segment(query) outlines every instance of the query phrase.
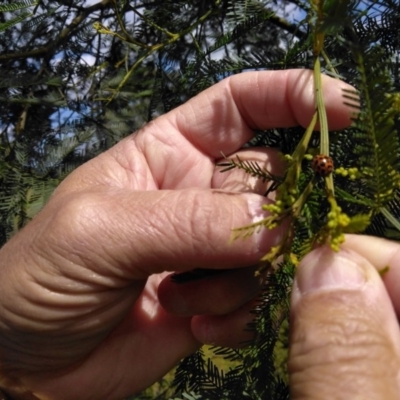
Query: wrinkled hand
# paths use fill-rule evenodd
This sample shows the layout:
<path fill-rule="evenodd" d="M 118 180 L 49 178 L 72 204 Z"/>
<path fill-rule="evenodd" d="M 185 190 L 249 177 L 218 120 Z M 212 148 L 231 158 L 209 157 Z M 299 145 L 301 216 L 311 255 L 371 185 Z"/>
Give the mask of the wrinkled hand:
<path fill-rule="evenodd" d="M 349 235 L 341 251 L 337 254 L 325 247 L 315 250 L 303 259 L 298 270 L 292 294 L 292 314 L 290 356 L 289 366 L 291 395 L 294 400 L 305 399 L 321 400 L 330 399 L 375 399 L 396 400 L 400 399 L 400 333 L 398 319 L 400 315 L 400 244 L 377 238 Z M 382 280 L 377 271 L 381 271 L 389 267 Z"/>
<path fill-rule="evenodd" d="M 203 342 L 233 346 L 245 338 L 244 328 L 251 300 L 260 288 L 252 268 L 239 268 L 253 265 L 280 239 L 283 227 L 270 231 L 264 230 L 248 240 L 229 243 L 231 229 L 249 224 L 263 217 L 262 204 L 269 201 L 262 196 L 265 188 L 252 178 L 238 172 L 220 174 L 216 164 L 222 153 L 233 156 L 253 135 L 253 129 L 307 125 L 314 111 L 313 85 L 310 71 L 292 70 L 276 72 L 253 72 L 233 76 L 208 89 L 182 106 L 155 120 L 108 151 L 74 171 L 58 188 L 43 211 L 26 227 L 6 244 L 0 252 L 0 364 L 2 372 L 43 398 L 58 399 L 118 399 L 149 386 L 164 374 L 183 357 L 193 352 Z M 329 78 L 324 78 L 324 95 L 331 129 L 340 129 L 350 123 L 349 111 L 343 103 L 341 89 L 347 85 Z M 225 275 L 181 285 L 171 282 L 165 271 L 188 271 L 196 268 L 237 269 Z M 280 173 L 281 163 L 276 152 L 265 148 L 241 151 L 241 158 L 259 161 L 274 173 Z"/>

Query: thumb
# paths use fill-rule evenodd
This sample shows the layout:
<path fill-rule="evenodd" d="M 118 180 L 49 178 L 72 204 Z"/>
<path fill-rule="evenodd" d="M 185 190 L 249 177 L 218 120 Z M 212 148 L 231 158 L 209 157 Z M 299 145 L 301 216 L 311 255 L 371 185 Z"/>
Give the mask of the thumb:
<path fill-rule="evenodd" d="M 378 273 L 372 265 L 358 254 L 345 249 L 336 254 L 325 246 L 312 252 L 303 259 L 296 274 L 292 295 L 290 352 L 289 361 L 290 384 L 292 399 L 400 399 L 399 385 L 400 357 L 399 340 L 400 336 L 397 320 L 390 300 Z"/>

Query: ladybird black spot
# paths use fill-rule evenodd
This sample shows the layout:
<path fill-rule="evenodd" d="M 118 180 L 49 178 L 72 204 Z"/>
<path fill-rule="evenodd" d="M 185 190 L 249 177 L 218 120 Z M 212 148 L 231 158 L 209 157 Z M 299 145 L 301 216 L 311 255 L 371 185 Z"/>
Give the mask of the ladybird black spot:
<path fill-rule="evenodd" d="M 319 175 L 324 177 L 329 175 L 333 170 L 334 166 L 332 158 L 326 155 L 321 154 L 319 155 L 314 156 L 312 163 L 312 167 L 315 172 Z"/>

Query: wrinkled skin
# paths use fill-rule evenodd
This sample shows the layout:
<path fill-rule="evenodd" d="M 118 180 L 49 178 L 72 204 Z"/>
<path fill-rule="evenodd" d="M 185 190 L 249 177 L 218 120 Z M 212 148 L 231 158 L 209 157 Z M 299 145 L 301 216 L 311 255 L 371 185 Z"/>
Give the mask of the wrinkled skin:
<path fill-rule="evenodd" d="M 0 363 L 3 373 L 43 399 L 119 399 L 147 387 L 163 375 L 181 359 L 196 350 L 203 342 L 234 347 L 251 337 L 244 328 L 250 317 L 248 312 L 260 286 L 252 267 L 282 236 L 285 226 L 270 231 L 264 230 L 245 241 L 230 242 L 231 229 L 246 225 L 265 216 L 260 206 L 272 200 L 262 197 L 266 186 L 239 171 L 221 174 L 216 165 L 222 154 L 233 156 L 240 151 L 241 159 L 256 160 L 276 174 L 282 173 L 282 162 L 278 154 L 270 149 L 239 150 L 251 138 L 253 129 L 307 125 L 314 111 L 313 85 L 310 71 L 291 70 L 275 72 L 250 72 L 229 78 L 205 91 L 182 106 L 155 120 L 108 151 L 74 171 L 60 186 L 41 213 L 0 250 Z M 323 82 L 325 100 L 331 129 L 340 129 L 350 124 L 350 112 L 343 103 L 340 90 L 347 85 L 326 77 Z M 195 268 L 234 269 L 226 274 L 185 284 L 176 284 L 170 280 L 169 272 L 184 272 Z M 303 313 L 316 302 L 304 303 L 307 295 L 293 299 L 294 325 L 302 333 L 310 315 Z M 291 352 L 295 391 L 308 380 L 300 373 L 307 370 L 296 354 L 306 354 L 313 345 L 311 340 L 303 350 Z M 392 309 L 388 296 L 374 312 Z M 303 342 L 294 330 L 293 345 L 295 349 Z M 394 326 L 386 324 L 382 337 Z M 390 313 L 380 320 L 396 317 Z M 343 307 L 343 318 L 350 311 Z M 327 393 L 331 383 L 325 380 Z M 316 313 L 324 313 L 321 306 Z"/>
<path fill-rule="evenodd" d="M 325 399 L 377 399 L 394 400 L 400 398 L 400 336 L 398 320 L 400 309 L 398 283 L 400 279 L 400 244 L 377 238 L 349 235 L 340 253 L 335 253 L 326 247 L 315 250 L 303 259 L 297 274 L 292 294 L 290 359 L 289 364 L 291 393 L 294 399 L 320 400 Z M 378 272 L 387 266 L 391 267 L 382 280 Z"/>

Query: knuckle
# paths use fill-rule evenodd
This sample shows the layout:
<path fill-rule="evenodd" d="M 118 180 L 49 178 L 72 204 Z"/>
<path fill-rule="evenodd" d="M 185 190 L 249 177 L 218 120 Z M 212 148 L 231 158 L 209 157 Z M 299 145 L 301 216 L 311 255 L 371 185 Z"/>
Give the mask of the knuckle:
<path fill-rule="evenodd" d="M 58 198 L 52 204 L 51 200 L 44 215 L 40 216 L 44 234 L 37 237 L 37 249 L 44 248 L 59 254 L 67 254 L 71 252 L 76 253 L 79 249 L 86 248 L 91 245 L 92 239 L 104 223 L 104 215 L 101 198 L 97 195 L 90 194 L 82 192 L 64 196 L 62 199 Z M 42 241 L 46 241 L 45 245 L 44 247 Z"/>

